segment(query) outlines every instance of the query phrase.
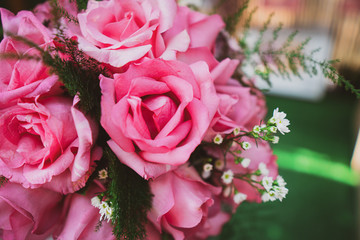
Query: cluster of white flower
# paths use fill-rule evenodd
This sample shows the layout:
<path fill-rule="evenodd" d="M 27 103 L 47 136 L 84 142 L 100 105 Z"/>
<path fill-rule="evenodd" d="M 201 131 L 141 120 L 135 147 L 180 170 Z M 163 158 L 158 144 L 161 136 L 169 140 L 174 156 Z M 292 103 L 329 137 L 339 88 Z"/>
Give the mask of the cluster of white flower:
<path fill-rule="evenodd" d="M 282 177 L 278 176 L 275 181 L 270 177 L 265 176 L 262 180 L 262 184 L 266 192 L 261 197 L 263 202 L 274 201 L 278 199 L 278 200 L 282 201 L 286 196 L 289 190 L 285 187 L 286 183 Z"/>
<path fill-rule="evenodd" d="M 108 223 L 111 219 L 113 211 L 113 208 L 105 201 L 101 201 L 99 197 L 97 196 L 96 196 L 91 199 L 91 204 L 95 207 L 100 209 L 99 214 L 100 212 L 100 221 L 105 220 L 107 220 Z"/>
<path fill-rule="evenodd" d="M 282 112 L 279 112 L 279 110 L 277 107 L 273 112 L 273 116 L 270 118 L 269 123 L 274 124 L 276 125 L 277 131 L 278 129 L 280 133 L 284 135 L 285 133 L 289 133 L 290 131 L 288 127 L 290 125 L 290 121 L 289 120 L 284 117 L 286 117 L 286 113 Z M 272 132 L 276 131 L 276 129 L 273 129 Z"/>

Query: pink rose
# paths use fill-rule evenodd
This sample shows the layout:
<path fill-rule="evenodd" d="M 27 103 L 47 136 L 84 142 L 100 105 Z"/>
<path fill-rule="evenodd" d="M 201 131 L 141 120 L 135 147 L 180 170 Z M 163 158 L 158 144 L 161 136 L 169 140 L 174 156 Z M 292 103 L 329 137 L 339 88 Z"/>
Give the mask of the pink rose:
<path fill-rule="evenodd" d="M 63 211 L 63 215 L 65 216 L 65 220 L 62 227 L 58 229 L 55 235 L 55 239 L 60 240 L 75 240 L 79 239 L 94 240 L 116 240 L 112 233 L 113 228 L 110 222 L 103 221 L 101 226 L 96 232 L 96 227 L 100 219 L 99 209 L 91 205 L 91 198 L 96 196 L 98 194 L 105 191 L 104 187 L 102 185 L 95 181 L 89 188 L 86 192 L 86 195 L 76 194 L 78 193 L 71 194 L 66 197 L 64 206 Z"/>
<path fill-rule="evenodd" d="M 5 38 L 7 37 L 7 33 L 11 33 L 15 35 L 21 36 L 27 39 L 40 46 L 50 43 L 52 41 L 51 36 L 51 32 L 36 18 L 32 12 L 28 11 L 21 11 L 15 15 L 6 9 L 0 8 L 1 19 Z M 30 47 L 24 43 L 18 42 L 17 50 L 18 49 L 27 51 Z"/>
<path fill-rule="evenodd" d="M 198 62 L 189 66 L 177 61 L 149 60 L 137 65 L 131 65 L 124 74 L 115 74 L 113 79 L 100 76 L 100 85 L 103 93 L 101 102 L 102 112 L 101 123 L 111 138 L 108 144 L 121 161 L 133 169 L 140 175 L 146 179 L 155 177 L 169 170 L 172 166 L 176 166 L 184 163 L 188 160 L 190 155 L 201 142 L 218 106 L 218 99 L 207 66 L 204 62 Z"/>
<path fill-rule="evenodd" d="M 214 203 L 213 196 L 219 194 L 221 189 L 203 182 L 194 168 L 188 166 L 184 166 L 174 171 L 169 172 L 161 176 L 150 182 L 150 186 L 151 190 L 154 195 L 153 200 L 153 206 L 148 215 L 149 219 L 159 231 L 163 230 L 171 234 L 175 240 L 184 239 L 188 239 L 196 233 L 197 227 L 204 227 L 204 221 L 206 221 L 209 213 L 209 209 Z"/>
<path fill-rule="evenodd" d="M 57 81 L 57 76 L 49 76 L 48 70 L 40 60 L 16 60 L 9 58 L 0 59 L 0 109 L 13 105 L 21 98 L 32 98 L 49 91 L 54 86 Z M 4 9 L 0 9 L 4 31 L 25 37 L 44 48 L 49 45 L 52 41 L 47 30 L 35 17 L 31 12 L 25 11 L 20 12 L 15 16 L 10 12 Z M 13 40 L 12 38 L 6 37 L 0 42 L 0 54 L 24 54 L 34 56 L 38 56 L 39 55 L 38 51 L 21 42 Z"/>
<path fill-rule="evenodd" d="M 59 224 L 61 215 L 61 209 L 62 198 L 61 194 L 40 188 L 36 189 L 24 189 L 21 185 L 13 183 L 4 183 L 6 184 L 0 187 L 0 239 L 7 240 L 21 240 L 25 239 L 30 240 L 34 240 L 47 239 L 52 232 Z"/>
<path fill-rule="evenodd" d="M 85 185 L 85 183 L 90 173 L 93 162 L 101 157 L 101 149 L 93 148 L 94 143 L 97 135 L 97 129 L 93 122 L 88 119 L 76 106 L 78 100 L 77 97 L 73 104 L 70 99 L 62 97 L 50 97 L 46 98 L 36 98 L 35 101 L 19 101 L 16 105 L 0 110 L 0 174 L 6 177 L 12 182 L 20 183 L 27 188 L 36 188 L 42 186 L 65 194 L 76 191 Z"/>
<path fill-rule="evenodd" d="M 175 0 L 144 0 L 138 1 L 130 0 L 120 0 L 98 1 L 91 0 L 88 4 L 87 10 L 83 13 L 78 14 L 79 24 L 83 38 L 79 36 L 79 47 L 90 56 L 101 62 L 110 64 L 115 67 L 120 67 L 132 61 L 138 60 L 147 54 L 151 50 L 157 56 L 166 50 L 161 34 L 170 28 L 173 24 L 177 6 Z M 179 50 L 186 50 L 189 40 L 186 34 L 178 40 Z"/>
<path fill-rule="evenodd" d="M 225 25 L 220 16 L 215 14 L 210 16 L 201 13 L 190 9 L 186 7 L 178 7 L 173 27 L 164 33 L 165 40 L 172 39 L 181 32 L 185 31 L 189 34 L 190 40 L 189 48 L 195 48 L 204 47 L 209 50 L 213 49 L 215 45 L 215 41 L 219 33 L 224 27 Z"/>
<path fill-rule="evenodd" d="M 218 110 L 205 137 L 206 140 L 211 141 L 214 136 L 218 133 L 223 134 L 228 134 L 232 132 L 234 128 L 239 127 L 246 130 L 251 130 L 255 125 L 259 125 L 265 116 L 267 111 L 264 97 L 258 89 L 243 86 L 236 80 L 231 78 L 239 62 L 238 60 L 225 59 L 219 63 L 216 60 L 209 50 L 204 48 L 195 48 L 183 53 L 178 54 L 177 59 L 188 64 L 193 63 L 201 59 L 205 61 L 209 66 L 216 90 L 218 96 L 220 101 Z"/>

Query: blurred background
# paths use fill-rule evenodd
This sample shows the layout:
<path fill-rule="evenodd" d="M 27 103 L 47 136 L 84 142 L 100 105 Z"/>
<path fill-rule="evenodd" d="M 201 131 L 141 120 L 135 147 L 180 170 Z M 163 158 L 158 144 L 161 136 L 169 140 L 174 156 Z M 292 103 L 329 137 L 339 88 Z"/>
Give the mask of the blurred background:
<path fill-rule="evenodd" d="M 360 193 L 358 172 L 360 172 L 360 156 L 353 155 L 360 124 L 360 105 L 355 96 L 333 85 L 321 76 L 310 78 L 305 75 L 302 80 L 297 78 L 291 79 L 271 78 L 274 87 L 267 96 L 269 115 L 276 106 L 288 114 L 287 118 L 291 121 L 291 133 L 281 137 L 279 145 L 274 145 L 274 151 L 278 156 L 279 171 L 288 183 L 289 193 L 282 203 L 278 202 L 262 204 L 243 203 L 229 223 L 225 225 L 221 235 L 213 239 L 290 240 L 317 240 L 322 239 L 333 240 L 344 239 L 351 240 L 360 239 Z M 284 26 L 282 33 L 285 39 L 293 29 L 298 29 L 300 33 L 295 40 L 300 42 L 307 37 L 313 38 L 308 47 L 310 50 L 322 47 L 318 59 L 340 59 L 341 63 L 336 66 L 341 73 L 356 86 L 360 88 L 360 0 L 252 0 L 245 16 L 257 5 L 258 9 L 253 18 L 251 28 L 255 31 L 260 29 L 271 13 L 275 13 L 270 26 L 274 28 L 281 22 Z M 9 9 L 15 13 L 20 10 L 33 8 L 41 0 L 0 0 L 0 6 Z M 228 14 L 242 4 L 242 0 L 225 0 L 219 12 L 223 15 Z M 190 2 L 206 9 L 209 5 L 210 0 L 194 0 Z M 353 169 L 350 165 L 353 157 Z M 360 144 L 356 150 L 360 151 Z"/>

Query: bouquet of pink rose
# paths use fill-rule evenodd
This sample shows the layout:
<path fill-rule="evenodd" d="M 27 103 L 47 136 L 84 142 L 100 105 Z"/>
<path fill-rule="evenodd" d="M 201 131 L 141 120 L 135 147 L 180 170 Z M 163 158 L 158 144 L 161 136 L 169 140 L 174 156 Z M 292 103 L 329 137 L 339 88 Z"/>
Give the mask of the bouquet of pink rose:
<path fill-rule="evenodd" d="M 124 0 L 82 1 L 61 0 L 47 2 L 38 6 L 32 11 L 22 11 L 15 15 L 4 8 L 0 10 L 4 36 L 0 44 L 1 61 L 0 68 L 0 239 L 45 239 L 51 236 L 55 239 L 160 239 L 165 233 L 175 239 L 200 239 L 219 234 L 223 225 L 243 201 L 256 202 L 282 200 L 288 192 L 285 181 L 279 176 L 276 161 L 269 144 L 278 142 L 277 132 L 283 134 L 289 132 L 286 114 L 275 109 L 271 118 L 265 122 L 266 107 L 264 97 L 249 78 L 240 74 L 242 60 L 223 57 L 225 49 L 235 55 L 240 52 L 224 29 L 225 23 L 219 15 L 209 16 L 179 5 L 175 0 Z"/>

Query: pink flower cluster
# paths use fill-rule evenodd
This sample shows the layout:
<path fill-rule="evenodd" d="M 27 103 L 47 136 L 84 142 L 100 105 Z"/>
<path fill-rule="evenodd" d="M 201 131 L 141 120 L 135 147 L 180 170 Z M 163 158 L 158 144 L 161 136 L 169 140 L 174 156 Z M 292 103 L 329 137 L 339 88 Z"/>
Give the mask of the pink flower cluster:
<path fill-rule="evenodd" d="M 239 82 L 231 78 L 238 64 L 238 60 L 225 59 L 219 62 L 214 58 L 215 39 L 225 25 L 219 15 L 208 16 L 177 5 L 176 0 L 90 0 L 85 11 L 77 12 L 72 2 L 58 1 L 68 12 L 78 19 L 78 25 L 62 19 L 66 33 L 70 37 L 76 36 L 79 49 L 106 66 L 112 77 L 98 76 L 101 90 L 101 122 L 97 123 L 78 108 L 79 97 L 71 98 L 65 94 L 60 82 L 41 61 L 25 59 L 1 58 L 0 64 L 0 175 L 9 180 L 0 189 L 0 239 L 45 239 L 50 235 L 57 239 L 113 239 L 111 223 L 104 222 L 99 230 L 94 231 L 100 217 L 97 209 L 92 206 L 90 199 L 106 189 L 95 180 L 85 195 L 75 193 L 84 186 L 102 155 L 102 150 L 96 143 L 99 127 L 103 128 L 111 138 L 107 143 L 120 161 L 148 180 L 154 197 L 152 208 L 148 215 L 147 239 L 160 239 L 161 233 L 168 232 L 176 239 L 200 239 L 219 234 L 223 224 L 230 220 L 230 214 L 223 211 L 220 204 L 230 201 L 235 210 L 238 205 L 232 201 L 234 189 L 225 195 L 223 183 L 205 181 L 194 167 L 188 165 L 189 157 L 203 141 L 211 142 L 215 135 L 231 134 L 235 128 L 250 130 L 262 120 L 266 112 L 264 97 L 256 89 L 242 86 Z M 40 55 L 37 50 L 6 35 L 10 33 L 27 38 L 43 49 L 54 46 L 54 30 L 51 24 L 43 25 L 51 19 L 50 5 L 46 3 L 37 7 L 34 12 L 22 11 L 15 15 L 4 9 L 0 9 L 5 38 L 0 42 L 0 54 L 28 54 L 35 57 Z M 268 142 L 260 142 L 257 148 L 253 139 L 246 139 L 255 147 L 243 153 L 243 157 L 250 158 L 251 162 L 248 168 L 235 164 L 234 158 L 229 158 L 223 172 L 230 168 L 236 175 L 257 169 L 260 163 L 264 163 L 272 176 L 278 175 L 275 160 Z M 236 179 L 234 183 L 236 190 L 247 195 L 247 201 L 260 201 L 261 195 L 246 182 Z M 215 150 L 208 149 L 208 154 L 221 160 L 221 155 Z"/>

